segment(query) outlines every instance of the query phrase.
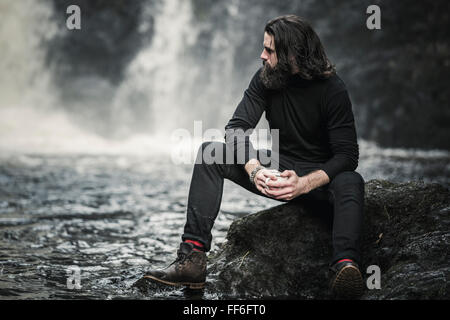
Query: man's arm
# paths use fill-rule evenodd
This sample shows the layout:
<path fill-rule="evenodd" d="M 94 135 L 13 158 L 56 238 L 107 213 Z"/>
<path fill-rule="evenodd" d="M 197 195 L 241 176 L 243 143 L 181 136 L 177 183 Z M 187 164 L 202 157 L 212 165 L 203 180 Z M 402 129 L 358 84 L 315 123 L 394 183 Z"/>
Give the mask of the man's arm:
<path fill-rule="evenodd" d="M 328 133 L 328 139 L 331 151 L 333 155 L 326 163 L 324 163 L 321 169 L 328 175 L 331 181 L 338 174 L 345 171 L 353 171 L 358 167 L 359 150 L 356 133 L 351 101 L 346 90 L 343 90 L 330 96 L 325 103 L 325 109 L 327 120 L 326 126 Z"/>
<path fill-rule="evenodd" d="M 317 170 L 310 173 L 305 176 L 304 175 L 305 181 L 305 183 L 307 192 L 308 192 L 324 185 L 329 183 L 330 181 L 329 177 L 328 176 L 325 171 L 321 170 Z"/>
<path fill-rule="evenodd" d="M 252 158 L 254 159 L 251 159 L 246 163 L 244 167 L 249 176 L 253 170 L 259 166 L 261 166 L 259 160 Z"/>
<path fill-rule="evenodd" d="M 252 159 L 256 160 L 256 151 L 250 141 L 249 136 L 251 132 L 256 126 L 260 119 L 266 107 L 266 96 L 265 89 L 259 77 L 261 70 L 260 68 L 253 77 L 248 87 L 244 93 L 243 99 L 241 101 L 238 105 L 232 117 L 225 127 L 225 141 L 229 150 L 234 153 L 234 159 L 235 163 L 246 164 Z M 246 167 L 251 171 L 246 171 L 250 173 L 257 164 L 253 162 Z"/>

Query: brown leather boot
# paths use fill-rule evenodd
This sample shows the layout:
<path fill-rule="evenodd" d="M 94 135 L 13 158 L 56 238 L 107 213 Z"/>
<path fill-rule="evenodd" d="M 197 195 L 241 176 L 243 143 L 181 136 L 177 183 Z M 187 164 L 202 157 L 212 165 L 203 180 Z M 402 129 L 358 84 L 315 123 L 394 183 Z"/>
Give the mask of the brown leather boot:
<path fill-rule="evenodd" d="M 343 261 L 334 264 L 330 269 L 332 275 L 330 284 L 330 288 L 333 293 L 339 298 L 350 299 L 356 299 L 360 297 L 363 293 L 364 289 L 362 276 L 358 265 L 354 262 L 348 259 L 343 259 Z"/>
<path fill-rule="evenodd" d="M 176 260 L 162 270 L 150 270 L 144 277 L 160 283 L 176 286 L 187 286 L 191 289 L 202 289 L 204 286 L 206 278 L 206 269 L 207 261 L 205 252 L 193 250 L 194 245 L 190 243 L 182 242 L 178 251 Z"/>

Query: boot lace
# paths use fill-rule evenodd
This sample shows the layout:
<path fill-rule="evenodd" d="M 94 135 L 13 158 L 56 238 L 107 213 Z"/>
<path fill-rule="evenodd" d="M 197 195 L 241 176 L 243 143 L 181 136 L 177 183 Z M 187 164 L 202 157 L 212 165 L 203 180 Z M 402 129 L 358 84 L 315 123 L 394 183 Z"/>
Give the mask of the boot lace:
<path fill-rule="evenodd" d="M 177 257 L 174 262 L 171 263 L 171 265 L 176 263 L 183 264 L 184 264 L 190 255 L 187 253 L 183 252 L 180 250 L 178 250 L 177 253 Z"/>

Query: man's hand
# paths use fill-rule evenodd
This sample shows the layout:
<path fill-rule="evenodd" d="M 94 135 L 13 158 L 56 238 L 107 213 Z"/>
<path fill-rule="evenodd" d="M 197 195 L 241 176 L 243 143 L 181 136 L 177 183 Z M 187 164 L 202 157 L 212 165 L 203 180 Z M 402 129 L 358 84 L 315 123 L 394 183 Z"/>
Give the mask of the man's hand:
<path fill-rule="evenodd" d="M 254 180 L 256 188 L 263 194 L 269 197 L 279 200 L 291 200 L 302 194 L 305 194 L 317 188 L 330 182 L 328 175 L 322 170 L 316 170 L 304 176 L 299 177 L 294 170 L 286 170 L 281 173 L 281 177 L 285 177 L 287 179 L 279 179 L 271 169 L 262 169 L 257 172 Z M 260 162 L 256 159 L 251 159 L 245 164 L 245 169 L 249 175 L 253 169 L 260 165 Z"/>
<path fill-rule="evenodd" d="M 277 181 L 277 178 L 278 179 L 273 170 L 267 169 L 262 169 L 257 172 L 257 173 L 254 180 L 256 188 L 262 193 L 267 196 L 271 197 L 271 195 L 267 193 L 268 187 L 267 183 L 270 181 Z"/>
<path fill-rule="evenodd" d="M 291 200 L 302 194 L 305 194 L 318 187 L 325 184 L 329 183 L 329 177 L 323 170 L 319 170 L 312 172 L 308 175 L 299 177 L 293 170 L 286 170 L 281 173 L 281 177 L 286 177 L 286 180 L 272 181 L 268 181 L 267 185 L 270 189 L 265 190 L 266 194 L 275 199 L 280 200 Z"/>
<path fill-rule="evenodd" d="M 255 176 L 254 180 L 256 188 L 262 193 L 267 196 L 271 196 L 265 192 L 267 188 L 266 182 L 268 179 L 277 180 L 277 178 L 273 171 L 268 169 L 260 169 Z M 251 173 L 257 166 L 261 166 L 260 162 L 256 159 L 250 159 L 245 165 L 245 169 L 249 175 L 249 177 Z"/>
<path fill-rule="evenodd" d="M 310 191 L 308 183 L 306 177 L 300 177 L 292 170 L 286 170 L 281 173 L 281 177 L 284 177 L 288 179 L 281 179 L 277 181 L 272 180 L 267 182 L 267 186 L 270 188 L 265 191 L 271 197 L 278 200 L 290 200 L 302 194 L 307 193 Z"/>

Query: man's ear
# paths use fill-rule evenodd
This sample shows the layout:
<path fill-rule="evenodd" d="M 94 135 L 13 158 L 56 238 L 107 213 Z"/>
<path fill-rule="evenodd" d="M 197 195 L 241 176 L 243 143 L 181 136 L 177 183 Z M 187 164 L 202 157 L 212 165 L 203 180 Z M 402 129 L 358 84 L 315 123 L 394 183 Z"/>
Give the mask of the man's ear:
<path fill-rule="evenodd" d="M 297 63 L 295 56 L 291 53 L 290 52 L 288 56 L 289 62 L 290 70 L 292 74 L 296 74 L 299 73 L 300 70 Z"/>

